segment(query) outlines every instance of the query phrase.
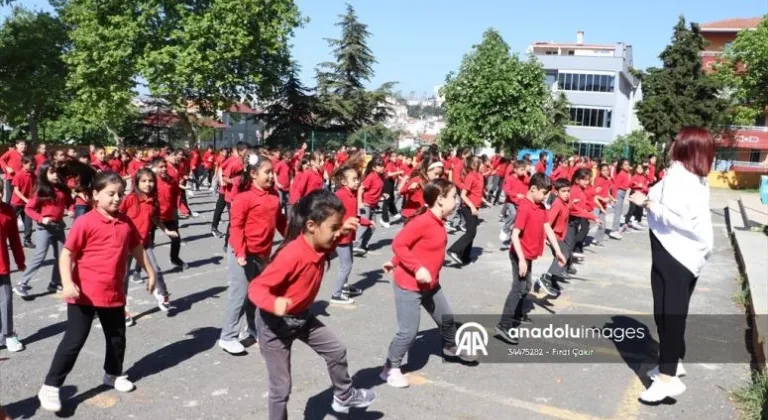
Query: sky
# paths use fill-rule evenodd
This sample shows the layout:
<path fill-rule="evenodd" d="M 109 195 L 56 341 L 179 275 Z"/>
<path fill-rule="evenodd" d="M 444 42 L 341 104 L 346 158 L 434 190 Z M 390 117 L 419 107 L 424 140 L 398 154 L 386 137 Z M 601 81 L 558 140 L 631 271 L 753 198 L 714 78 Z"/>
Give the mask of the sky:
<path fill-rule="evenodd" d="M 331 60 L 330 50 L 324 38 L 340 38 L 340 28 L 335 26 L 347 2 L 354 6 L 361 22 L 366 23 L 371 34 L 369 45 L 378 62 L 374 67 L 375 73 L 368 86 L 375 87 L 386 81 L 399 82 L 395 89 L 408 97 L 411 93 L 432 95 L 436 86 L 442 84 L 447 73 L 458 69 L 463 55 L 481 40 L 483 32 L 490 27 L 497 29 L 510 46 L 512 52 L 524 54 L 528 45 L 536 41 L 575 42 L 577 30 L 585 31 L 585 43 L 611 44 L 622 41 L 633 46 L 635 67 L 644 68 L 659 64 L 658 55 L 670 41 L 672 29 L 681 13 L 690 21 L 702 23 L 738 17 L 753 17 L 768 14 L 768 0 L 648 0 L 629 2 L 601 0 L 551 0 L 547 2 L 528 0 L 346 0 L 295 0 L 302 14 L 310 21 L 295 31 L 295 37 L 291 40 L 293 57 L 302 67 L 302 80 L 309 86 L 314 86 L 314 68 L 318 63 Z M 16 0 L 20 4 L 33 9 L 50 9 L 46 0 Z M 9 7 L 0 7 L 0 19 L 8 15 Z"/>

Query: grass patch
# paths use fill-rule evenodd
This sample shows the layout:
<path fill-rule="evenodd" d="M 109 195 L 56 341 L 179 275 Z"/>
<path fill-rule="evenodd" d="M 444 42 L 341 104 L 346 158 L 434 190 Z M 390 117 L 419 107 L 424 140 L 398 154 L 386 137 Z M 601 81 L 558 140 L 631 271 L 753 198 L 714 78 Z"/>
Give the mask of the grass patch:
<path fill-rule="evenodd" d="M 768 419 L 768 374 L 764 373 L 755 373 L 752 378 L 752 382 L 746 386 L 738 390 L 733 392 L 733 396 L 738 406 L 740 413 L 740 418 L 744 420 L 763 420 Z"/>
<path fill-rule="evenodd" d="M 748 286 L 746 283 L 746 279 L 742 276 L 737 277 L 737 281 L 739 288 L 734 294 L 732 298 L 734 302 L 738 307 L 746 312 L 750 304 L 750 291 Z"/>

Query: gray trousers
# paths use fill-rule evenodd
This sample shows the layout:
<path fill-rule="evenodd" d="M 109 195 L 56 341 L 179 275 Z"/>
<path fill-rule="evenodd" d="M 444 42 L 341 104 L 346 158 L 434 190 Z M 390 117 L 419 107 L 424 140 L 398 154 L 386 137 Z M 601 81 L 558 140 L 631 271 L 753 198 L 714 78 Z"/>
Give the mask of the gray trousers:
<path fill-rule="evenodd" d="M 531 273 L 533 264 L 533 260 L 526 260 L 528 269 L 524 278 L 519 278 L 519 262 L 516 253 L 509 253 L 512 269 L 512 285 L 504 303 L 502 315 L 498 325 L 504 329 L 518 326 L 520 324 L 515 320 L 523 317 L 524 313 L 524 303 L 532 287 Z"/>
<path fill-rule="evenodd" d="M 506 216 L 502 220 L 502 231 L 507 234 L 511 232 L 514 222 L 516 218 L 517 206 L 512 203 L 505 203 L 502 208 L 501 214 L 505 214 L 506 209 Z"/>
<path fill-rule="evenodd" d="M 240 330 L 241 317 L 245 317 L 249 333 L 255 337 L 257 332 L 255 317 L 256 308 L 247 296 L 250 281 L 260 274 L 264 267 L 264 261 L 259 257 L 252 255 L 246 255 L 246 267 L 239 265 L 231 247 L 227 249 L 227 263 L 228 271 L 227 276 L 228 284 L 227 301 L 224 321 L 220 336 L 221 341 L 237 340 Z"/>
<path fill-rule="evenodd" d="M 386 363 L 387 367 L 400 368 L 403 359 L 413 344 L 419 330 L 421 307 L 426 310 L 440 329 L 444 347 L 455 346 L 456 325 L 454 321 L 453 313 L 440 285 L 430 291 L 418 292 L 402 289 L 393 281 L 393 286 L 398 327 L 396 334 L 390 344 Z"/>
<path fill-rule="evenodd" d="M 14 334 L 13 315 L 13 305 L 12 296 L 13 296 L 11 284 L 10 275 L 0 275 L 0 345 L 5 344 L 5 338 Z"/>
<path fill-rule="evenodd" d="M 626 190 L 618 190 L 616 196 L 616 202 L 614 206 L 614 213 L 613 222 L 612 226 L 611 231 L 618 231 L 620 226 L 621 220 L 623 215 L 623 211 L 626 193 Z"/>
<path fill-rule="evenodd" d="M 598 242 L 602 242 L 605 238 L 606 224 L 606 213 L 602 212 L 598 209 L 594 209 L 593 212 L 601 223 L 597 225 L 594 241 Z"/>
<path fill-rule="evenodd" d="M 332 296 L 340 296 L 342 292 L 343 287 L 348 281 L 349 274 L 351 273 L 353 262 L 352 244 L 348 244 L 346 245 L 337 245 L 336 251 L 340 264 L 338 275 L 332 291 Z"/>
<path fill-rule="evenodd" d="M 354 247 L 357 248 L 367 249 L 368 245 L 373 233 L 373 229 L 369 227 L 360 225 L 357 230 L 354 243 Z M 373 210 L 370 206 L 366 205 L 358 210 L 358 215 L 366 218 L 373 221 Z"/>
<path fill-rule="evenodd" d="M 212 177 L 211 187 L 211 191 L 218 193 L 219 179 L 218 175 L 215 172 L 214 175 Z"/>
<path fill-rule="evenodd" d="M 269 388 L 268 407 L 268 420 L 284 420 L 288 419 L 286 407 L 291 390 L 291 350 L 294 340 L 298 339 L 305 343 L 325 360 L 335 396 L 342 401 L 347 401 L 353 394 L 352 380 L 348 372 L 347 349 L 333 333 L 319 320 L 307 311 L 300 314 L 280 317 L 259 309 L 256 319 L 258 333 L 259 347 L 267 368 Z"/>
<path fill-rule="evenodd" d="M 36 230 L 33 235 L 33 241 L 35 245 L 34 253 L 23 274 L 21 281 L 17 284 L 27 287 L 37 270 L 41 267 L 46 257 L 49 246 L 53 249 L 54 262 L 52 268 L 50 284 L 60 285 L 61 281 L 58 263 L 59 253 L 65 239 L 64 231 L 65 227 L 64 221 L 45 226 L 38 224 Z"/>
<path fill-rule="evenodd" d="M 144 248 L 148 257 L 148 261 L 156 274 L 156 289 L 160 295 L 164 296 L 168 295 L 168 290 L 163 275 L 156 258 L 154 251 L 154 245 L 152 244 Z M 131 267 L 131 263 L 133 262 L 133 258 L 131 254 L 129 254 L 127 264 L 126 275 L 124 285 L 125 294 L 128 294 L 129 281 L 132 272 Z M 139 276 L 141 272 L 141 268 L 137 260 L 135 272 Z"/>

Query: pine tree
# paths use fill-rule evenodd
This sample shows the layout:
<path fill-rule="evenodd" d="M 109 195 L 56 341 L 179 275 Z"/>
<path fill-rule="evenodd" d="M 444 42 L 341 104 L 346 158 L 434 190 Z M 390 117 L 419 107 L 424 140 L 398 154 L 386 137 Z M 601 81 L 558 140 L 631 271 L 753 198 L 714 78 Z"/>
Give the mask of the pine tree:
<path fill-rule="evenodd" d="M 568 135 L 566 131 L 566 127 L 570 122 L 571 118 L 568 108 L 568 100 L 564 93 L 560 92 L 550 96 L 545 104 L 545 108 L 547 115 L 547 123 L 541 135 L 534 140 L 533 146 L 539 148 L 546 149 L 555 154 L 564 155 L 571 153 L 573 150 L 573 143 L 576 139 L 572 136 Z"/>
<path fill-rule="evenodd" d="M 313 126 L 314 122 L 313 112 L 316 103 L 316 99 L 309 89 L 302 84 L 299 77 L 300 66 L 293 61 L 283 78 L 283 82 L 275 96 L 275 100 L 267 107 L 266 126 L 271 133 L 266 142 L 271 145 L 282 145 L 288 147 L 296 147 L 303 133 L 306 136 Z"/>
<path fill-rule="evenodd" d="M 377 62 L 366 42 L 370 34 L 366 25 L 360 22 L 352 6 L 348 4 L 346 15 L 339 15 L 341 19 L 336 25 L 342 28 L 342 39 L 326 39 L 336 61 L 320 63 L 316 71 L 318 98 L 318 116 L 322 125 L 335 130 L 351 133 L 365 126 L 381 121 L 389 116 L 389 109 L 383 105 L 387 96 L 391 94 L 393 83 L 386 83 L 376 90 L 368 92 L 364 86 L 374 75 L 373 65 Z"/>
<path fill-rule="evenodd" d="M 638 117 L 645 130 L 651 134 L 656 142 L 669 144 L 680 129 L 686 126 L 697 126 L 709 129 L 714 132 L 720 132 L 725 122 L 724 117 L 729 103 L 718 95 L 721 84 L 713 77 L 706 75 L 703 71 L 699 53 L 704 49 L 705 43 L 697 24 L 691 23 L 687 28 L 685 19 L 681 16 L 674 30 L 672 41 L 659 56 L 663 64 L 662 68 L 650 68 L 643 72 L 635 72 L 642 82 L 643 99 L 637 106 Z"/>

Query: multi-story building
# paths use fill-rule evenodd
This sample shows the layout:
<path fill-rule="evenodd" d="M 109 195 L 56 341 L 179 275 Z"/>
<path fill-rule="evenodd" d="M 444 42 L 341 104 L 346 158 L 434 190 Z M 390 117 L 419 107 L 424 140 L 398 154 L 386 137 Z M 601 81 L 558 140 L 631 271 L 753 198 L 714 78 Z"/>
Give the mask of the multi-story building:
<path fill-rule="evenodd" d="M 639 81 L 630 74 L 629 69 L 633 66 L 632 47 L 624 43 L 608 44 L 584 44 L 584 32 L 578 31 L 575 43 L 547 42 L 536 42 L 529 46 L 528 52 L 534 55 L 542 64 L 546 72 L 547 83 L 554 92 L 563 91 L 568 99 L 572 123 L 567 128 L 567 133 L 578 140 L 574 150 L 582 156 L 600 157 L 604 146 L 610 144 L 617 136 L 624 135 L 640 127 L 635 111 L 635 104 L 642 99 L 642 91 Z"/>
<path fill-rule="evenodd" d="M 710 183 L 717 186 L 738 187 L 752 187 L 758 184 L 760 174 L 768 174 L 768 123 L 765 113 L 751 125 L 731 127 L 732 136 L 723 137 L 718 149 L 715 165 L 716 171 L 710 177 Z M 707 42 L 705 50 L 700 53 L 703 65 L 707 71 L 711 71 L 721 55 L 730 47 L 740 31 L 747 30 L 754 30 L 760 22 L 761 17 L 730 19 L 707 23 L 700 25 L 700 32 Z"/>

